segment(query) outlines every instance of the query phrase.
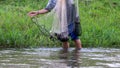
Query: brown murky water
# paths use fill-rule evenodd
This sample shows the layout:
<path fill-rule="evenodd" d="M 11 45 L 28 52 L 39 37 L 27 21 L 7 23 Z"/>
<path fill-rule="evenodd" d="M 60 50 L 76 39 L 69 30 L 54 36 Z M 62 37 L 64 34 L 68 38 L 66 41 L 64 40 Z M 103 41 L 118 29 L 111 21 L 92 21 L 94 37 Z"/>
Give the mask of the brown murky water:
<path fill-rule="evenodd" d="M 84 48 L 80 51 L 75 51 L 74 48 L 70 48 L 68 52 L 63 52 L 62 53 L 61 48 L 38 48 L 36 49 L 10 49 L 0 50 L 0 68 L 120 68 L 120 49 L 108 49 L 104 48 L 106 49 L 100 48 Z"/>

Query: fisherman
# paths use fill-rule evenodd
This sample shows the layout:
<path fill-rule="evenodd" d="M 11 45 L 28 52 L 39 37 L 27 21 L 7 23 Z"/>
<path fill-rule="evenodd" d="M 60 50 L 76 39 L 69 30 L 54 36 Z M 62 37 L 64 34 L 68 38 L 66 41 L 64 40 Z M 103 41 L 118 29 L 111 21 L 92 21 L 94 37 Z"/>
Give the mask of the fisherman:
<path fill-rule="evenodd" d="M 64 31 L 68 31 L 68 36 L 71 37 L 72 40 L 74 41 L 75 45 L 76 48 L 74 49 L 79 50 L 82 48 L 81 41 L 79 38 L 79 30 L 75 30 L 81 27 L 78 26 L 80 24 L 79 17 L 79 15 L 77 11 L 79 10 L 77 10 L 78 6 L 74 6 L 77 4 L 74 2 L 79 0 L 49 0 L 47 6 L 44 8 L 40 10 L 34 11 L 29 12 L 28 15 L 31 17 L 33 17 L 40 14 L 44 14 L 49 12 L 53 12 L 51 11 L 55 10 L 54 12 L 56 13 L 56 17 L 54 18 L 59 18 L 60 22 L 60 23 L 65 24 L 66 21 L 68 25 L 68 26 L 66 30 L 62 30 Z M 63 49 L 66 50 L 68 50 L 69 46 L 69 41 L 68 43 L 69 38 L 67 36 L 67 32 L 65 32 L 60 35 L 58 34 L 59 37 L 58 37 L 60 41 L 61 41 L 63 45 Z M 60 36 L 63 35 L 63 37 Z M 63 24 L 62 27 L 64 26 Z M 78 25 L 76 25 L 77 23 Z"/>

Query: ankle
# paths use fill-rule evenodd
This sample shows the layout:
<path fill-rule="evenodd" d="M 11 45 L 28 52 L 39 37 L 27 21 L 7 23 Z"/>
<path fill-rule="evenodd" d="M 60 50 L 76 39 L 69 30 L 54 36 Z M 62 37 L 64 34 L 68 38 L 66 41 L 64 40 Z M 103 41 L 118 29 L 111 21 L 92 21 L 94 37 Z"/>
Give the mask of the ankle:
<path fill-rule="evenodd" d="M 75 47 L 77 48 L 75 49 L 81 49 L 83 47 L 80 45 Z"/>
<path fill-rule="evenodd" d="M 70 46 L 64 46 L 61 48 L 66 49 L 70 48 L 68 47 Z"/>
<path fill-rule="evenodd" d="M 76 48 L 76 50 L 81 50 L 83 48 Z"/>

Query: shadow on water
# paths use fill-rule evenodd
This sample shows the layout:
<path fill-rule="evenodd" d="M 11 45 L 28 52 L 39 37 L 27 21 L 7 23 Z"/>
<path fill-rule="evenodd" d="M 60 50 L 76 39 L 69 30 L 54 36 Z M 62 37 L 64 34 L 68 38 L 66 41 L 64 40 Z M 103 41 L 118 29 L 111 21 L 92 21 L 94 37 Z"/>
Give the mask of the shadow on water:
<path fill-rule="evenodd" d="M 71 48 L 67 51 L 60 50 L 62 49 L 60 48 L 37 48 L 33 49 L 10 49 L 0 50 L 0 68 L 120 68 L 120 49 L 114 49 L 94 48 L 90 49 L 88 48 L 84 48 L 80 51 L 77 51 L 73 49 L 75 48 Z"/>

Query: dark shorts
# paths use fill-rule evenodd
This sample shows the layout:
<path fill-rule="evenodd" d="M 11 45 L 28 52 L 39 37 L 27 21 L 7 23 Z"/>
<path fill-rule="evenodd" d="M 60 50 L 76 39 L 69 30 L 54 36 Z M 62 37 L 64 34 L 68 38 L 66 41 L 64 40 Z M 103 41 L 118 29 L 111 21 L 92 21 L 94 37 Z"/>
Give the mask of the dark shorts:
<path fill-rule="evenodd" d="M 70 40 L 75 40 L 79 39 L 78 34 L 77 36 L 74 30 L 73 31 L 74 27 L 74 23 L 72 23 L 68 25 L 69 37 L 72 39 Z M 60 38 L 60 36 L 58 36 L 58 39 L 62 42 L 66 42 L 70 39 L 66 38 Z"/>
<path fill-rule="evenodd" d="M 73 24 L 75 23 L 71 23 L 71 25 L 70 23 L 68 27 L 69 33 L 70 38 L 71 36 L 71 40 L 76 40 L 80 38 L 75 34 L 74 30 L 73 30 L 75 25 Z"/>
<path fill-rule="evenodd" d="M 80 38 L 73 32 L 68 35 L 71 37 L 71 40 L 76 40 Z"/>

